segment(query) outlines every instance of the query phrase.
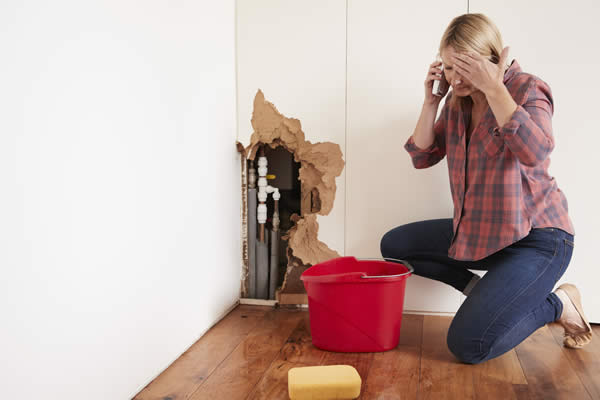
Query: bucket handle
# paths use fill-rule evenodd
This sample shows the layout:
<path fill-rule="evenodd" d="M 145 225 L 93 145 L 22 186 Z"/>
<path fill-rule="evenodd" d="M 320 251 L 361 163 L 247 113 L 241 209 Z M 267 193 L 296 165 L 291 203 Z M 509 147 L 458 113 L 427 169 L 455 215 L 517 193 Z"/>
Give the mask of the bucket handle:
<path fill-rule="evenodd" d="M 406 266 L 409 270 L 409 271 L 401 274 L 391 275 L 369 276 L 364 275 L 360 277 L 365 279 L 370 278 L 388 278 L 405 276 L 414 272 L 414 268 L 407 261 L 403 260 L 394 259 L 394 258 L 383 257 L 381 258 L 358 258 L 356 259 L 360 261 L 365 260 L 392 260 L 398 262 Z"/>

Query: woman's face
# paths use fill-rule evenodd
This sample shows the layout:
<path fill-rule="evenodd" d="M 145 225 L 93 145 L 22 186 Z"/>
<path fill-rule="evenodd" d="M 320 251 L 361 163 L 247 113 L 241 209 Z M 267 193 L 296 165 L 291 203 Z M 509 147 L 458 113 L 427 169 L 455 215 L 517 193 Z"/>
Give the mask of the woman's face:
<path fill-rule="evenodd" d="M 456 72 L 452 58 L 454 55 L 459 54 L 451 47 L 449 46 L 442 50 L 441 55 L 445 75 L 446 79 L 453 89 L 454 95 L 462 97 L 469 96 L 478 91 L 469 81 Z"/>

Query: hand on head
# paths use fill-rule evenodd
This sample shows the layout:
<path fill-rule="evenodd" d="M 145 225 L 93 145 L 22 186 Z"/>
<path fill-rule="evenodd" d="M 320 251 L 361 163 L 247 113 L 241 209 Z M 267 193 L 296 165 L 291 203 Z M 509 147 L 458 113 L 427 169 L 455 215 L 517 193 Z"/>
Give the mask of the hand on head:
<path fill-rule="evenodd" d="M 454 53 L 449 55 L 450 60 L 453 64 L 454 69 L 458 75 L 465 78 L 476 89 L 486 93 L 495 89 L 500 85 L 503 85 L 503 80 L 509 51 L 509 47 L 505 47 L 502 51 L 498 64 L 495 64 L 479 54 L 471 51 L 467 52 Z"/>

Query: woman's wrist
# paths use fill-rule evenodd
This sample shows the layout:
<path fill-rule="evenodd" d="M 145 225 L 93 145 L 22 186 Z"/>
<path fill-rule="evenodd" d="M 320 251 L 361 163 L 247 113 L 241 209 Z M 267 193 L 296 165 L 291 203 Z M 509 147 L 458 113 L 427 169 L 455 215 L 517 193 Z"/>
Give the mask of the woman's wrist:
<path fill-rule="evenodd" d="M 489 104 L 490 100 L 492 100 L 493 101 L 497 99 L 505 96 L 508 91 L 508 90 L 504 84 L 505 83 L 499 83 L 497 84 L 492 86 L 483 91 Z"/>
<path fill-rule="evenodd" d="M 505 85 L 502 83 L 485 92 L 487 102 L 490 106 L 498 124 L 500 127 L 507 123 L 518 106 L 512 97 Z"/>
<path fill-rule="evenodd" d="M 431 101 L 433 102 L 424 101 L 422 108 L 425 109 L 436 109 L 439 107 L 440 101 L 440 100 L 436 101 Z"/>

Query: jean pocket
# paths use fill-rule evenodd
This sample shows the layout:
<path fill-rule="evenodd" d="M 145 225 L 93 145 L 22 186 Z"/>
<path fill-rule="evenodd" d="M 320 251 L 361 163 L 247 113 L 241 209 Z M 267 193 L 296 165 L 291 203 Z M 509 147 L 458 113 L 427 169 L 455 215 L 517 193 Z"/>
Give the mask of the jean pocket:
<path fill-rule="evenodd" d="M 563 255 L 561 263 L 559 270 L 557 274 L 556 281 L 560 280 L 560 279 L 566 271 L 570 262 L 572 255 L 574 247 L 574 242 L 568 239 L 563 238 Z"/>
<path fill-rule="evenodd" d="M 562 242 L 556 230 L 552 228 L 533 228 L 526 237 L 521 240 L 524 246 L 534 247 L 543 254 L 549 254 L 554 259 L 559 253 L 562 247 Z"/>

